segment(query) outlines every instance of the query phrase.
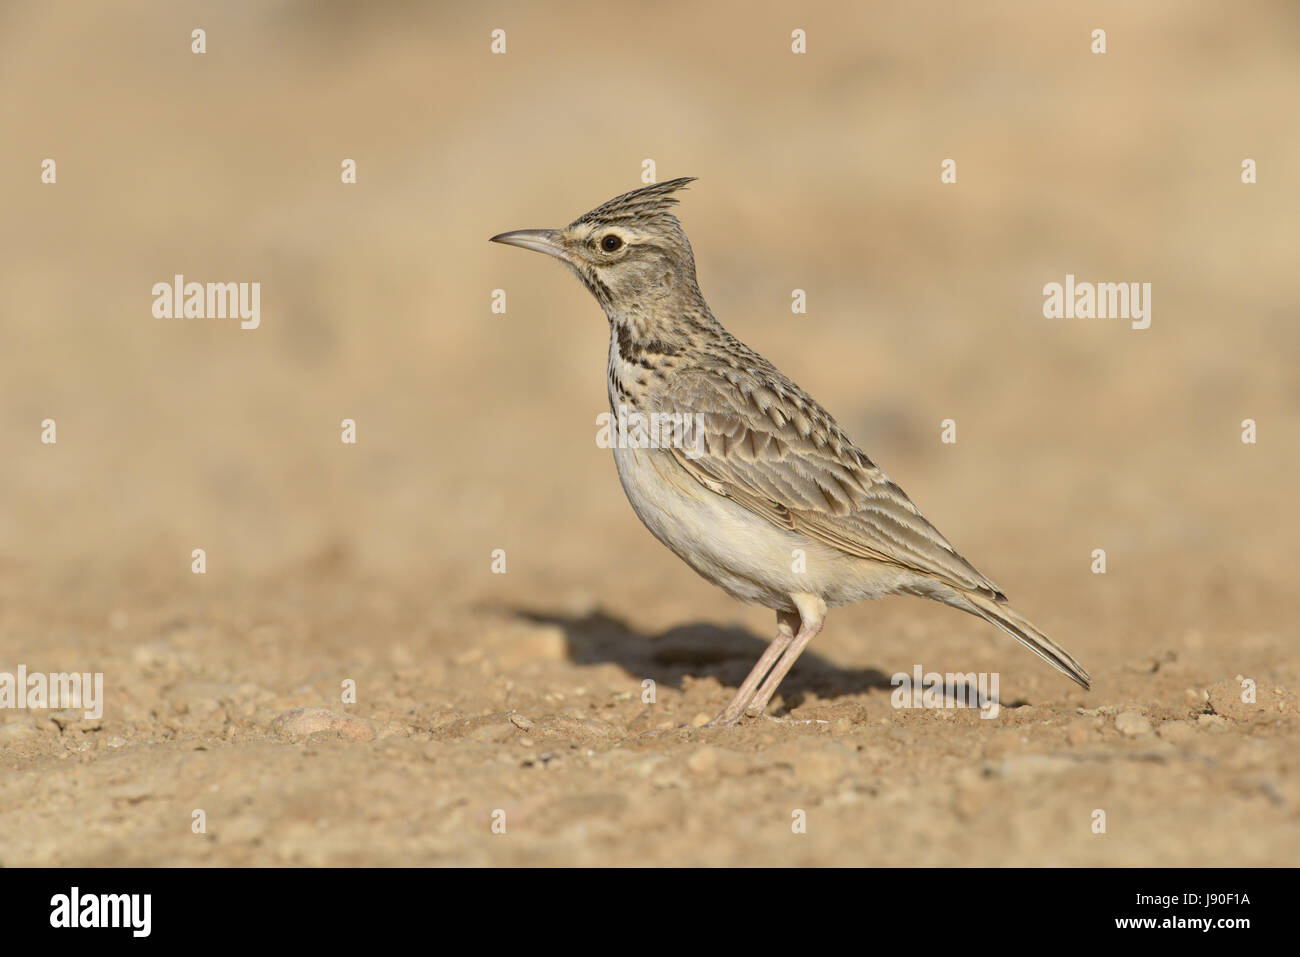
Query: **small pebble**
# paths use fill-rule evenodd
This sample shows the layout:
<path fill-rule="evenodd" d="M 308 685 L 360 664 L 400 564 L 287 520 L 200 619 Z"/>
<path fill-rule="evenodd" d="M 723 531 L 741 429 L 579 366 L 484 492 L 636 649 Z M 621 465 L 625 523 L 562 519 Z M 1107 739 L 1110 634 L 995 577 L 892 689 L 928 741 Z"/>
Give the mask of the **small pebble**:
<path fill-rule="evenodd" d="M 316 708 L 301 708 L 282 713 L 272 723 L 272 731 L 279 736 L 288 738 L 303 737 L 322 731 L 336 731 L 346 738 L 356 741 L 371 741 L 375 736 L 375 731 L 369 723 L 352 715 Z"/>
<path fill-rule="evenodd" d="M 1188 721 L 1170 721 L 1161 725 L 1157 732 L 1160 738 L 1174 744 L 1181 744 L 1195 737 L 1197 731 Z"/>
<path fill-rule="evenodd" d="M 1139 711 L 1133 710 L 1121 712 L 1115 719 L 1115 727 L 1124 735 L 1132 737 L 1149 733 L 1153 730 L 1149 719 Z"/>
<path fill-rule="evenodd" d="M 1076 747 L 1081 746 L 1087 743 L 1091 736 L 1091 730 L 1087 721 L 1080 720 L 1071 723 L 1067 729 L 1066 736 L 1069 744 Z"/>
<path fill-rule="evenodd" d="M 715 748 L 708 745 L 699 749 L 688 759 L 687 764 L 691 771 L 698 774 L 708 774 L 716 770 L 719 758 L 719 751 Z"/>

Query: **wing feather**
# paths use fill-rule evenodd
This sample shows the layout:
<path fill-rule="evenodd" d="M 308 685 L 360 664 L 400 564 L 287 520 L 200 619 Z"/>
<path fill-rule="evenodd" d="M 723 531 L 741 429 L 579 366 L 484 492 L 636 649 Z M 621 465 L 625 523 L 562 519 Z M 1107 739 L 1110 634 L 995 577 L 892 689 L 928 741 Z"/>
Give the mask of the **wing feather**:
<path fill-rule="evenodd" d="M 711 490 L 726 496 L 780 528 L 795 531 L 854 556 L 892 564 L 1004 602 L 1002 591 L 965 560 L 921 514 L 908 496 L 863 454 L 815 401 L 754 353 L 752 366 L 746 369 L 727 362 L 720 367 L 683 370 L 674 375 L 664 395 L 679 413 L 700 414 L 693 420 L 703 426 L 685 448 L 672 450 L 680 466 Z"/>

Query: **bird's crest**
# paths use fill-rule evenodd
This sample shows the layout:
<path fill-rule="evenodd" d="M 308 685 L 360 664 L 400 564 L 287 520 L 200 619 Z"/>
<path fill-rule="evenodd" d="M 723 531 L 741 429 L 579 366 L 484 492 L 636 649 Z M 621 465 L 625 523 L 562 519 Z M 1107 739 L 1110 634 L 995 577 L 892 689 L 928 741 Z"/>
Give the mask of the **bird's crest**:
<path fill-rule="evenodd" d="M 589 222 L 599 222 L 603 224 L 616 224 L 621 222 L 631 224 L 645 224 L 660 220 L 677 223 L 676 217 L 672 215 L 671 208 L 679 202 L 672 194 L 694 181 L 696 177 L 680 177 L 666 182 L 654 184 L 622 194 L 606 202 L 578 218 L 571 226 Z"/>

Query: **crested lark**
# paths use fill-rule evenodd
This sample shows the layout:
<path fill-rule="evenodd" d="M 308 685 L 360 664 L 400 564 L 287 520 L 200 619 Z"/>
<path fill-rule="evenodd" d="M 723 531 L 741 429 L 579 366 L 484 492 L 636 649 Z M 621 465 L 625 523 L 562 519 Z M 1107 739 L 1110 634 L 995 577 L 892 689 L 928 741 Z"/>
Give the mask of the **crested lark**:
<path fill-rule="evenodd" d="M 1085 689 L 1091 678 L 1066 651 L 1010 608 L 1002 591 L 954 550 L 902 491 L 851 441 L 827 412 L 763 357 L 736 339 L 715 319 L 698 286 L 692 249 L 672 209 L 675 193 L 694 178 L 681 178 L 626 193 L 583 215 L 563 229 L 518 230 L 491 237 L 493 241 L 546 253 L 566 263 L 599 301 L 609 321 L 608 395 L 612 410 L 683 415 L 702 428 L 687 441 L 660 447 L 614 448 L 616 468 L 629 501 L 649 531 L 695 570 L 736 598 L 776 610 L 778 634 L 713 725 L 734 725 L 744 713 L 762 714 L 784 676 L 821 627 L 828 607 L 891 594 L 915 595 L 945 603 L 993 623 Z M 797 572 L 796 550 L 802 550 L 805 566 Z"/>

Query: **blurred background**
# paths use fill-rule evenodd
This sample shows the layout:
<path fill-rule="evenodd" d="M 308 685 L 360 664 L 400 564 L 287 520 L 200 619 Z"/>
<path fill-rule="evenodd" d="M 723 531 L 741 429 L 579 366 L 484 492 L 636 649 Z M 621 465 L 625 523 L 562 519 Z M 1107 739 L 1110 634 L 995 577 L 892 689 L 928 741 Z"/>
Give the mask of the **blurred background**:
<path fill-rule="evenodd" d="M 624 499 L 608 452 L 595 446 L 595 416 L 605 410 L 606 321 L 590 295 L 556 262 L 486 242 L 504 229 L 560 225 L 639 182 L 644 159 L 660 178 L 699 176 L 679 205 L 707 299 L 723 324 L 809 390 L 967 557 L 1103 680 L 1125 651 L 1185 642 L 1296 682 L 1290 598 L 1297 561 L 1300 262 L 1300 9 L 1291 3 L 899 4 L 433 4 L 264 1 L 260 3 L 0 3 L 0 182 L 5 224 L 0 240 L 0 564 L 6 641 L 40 643 L 51 619 L 93 633 L 116 605 L 191 588 L 190 550 L 207 549 L 207 589 L 284 591 L 328 570 L 409 596 L 411 618 L 490 606 L 578 616 L 604 610 L 646 635 L 692 621 L 770 632 L 770 612 L 738 605 L 695 576 L 644 531 Z M 820 649 L 857 666 L 989 665 L 1032 682 L 1039 664 L 951 611 L 898 600 L 832 614 Z M 1120 320 L 1044 319 L 1042 286 L 1070 274 L 1094 282 L 1151 282 L 1153 320 L 1143 332 Z M 261 282 L 261 325 L 152 317 L 152 285 L 179 273 L 194 281 Z M 913 620 L 944 633 L 920 648 L 906 637 Z M 508 552 L 508 575 L 489 574 L 492 549 Z M 57 446 L 40 444 L 42 419 L 57 420 Z M 340 443 L 341 419 L 356 419 L 357 445 Z M 1258 421 L 1258 445 L 1241 443 L 1242 419 Z M 807 290 L 807 315 L 791 315 L 792 289 Z M 957 184 L 940 184 L 940 162 L 956 160 Z M 344 158 L 357 161 L 357 185 L 339 182 Z M 1108 574 L 1090 574 L 1095 548 L 1107 550 Z M 43 159 L 57 160 L 57 185 L 41 184 Z M 945 418 L 957 420 L 957 444 L 938 441 Z M 1258 184 L 1242 185 L 1243 159 L 1258 163 Z M 793 29 L 806 30 L 807 54 L 791 54 Z M 506 290 L 507 314 L 491 313 L 492 290 Z M 506 31 L 506 54 L 490 53 L 492 30 Z M 1106 30 L 1107 53 L 1089 52 L 1095 28 Z M 206 30 L 206 54 L 191 53 L 193 29 Z"/>

